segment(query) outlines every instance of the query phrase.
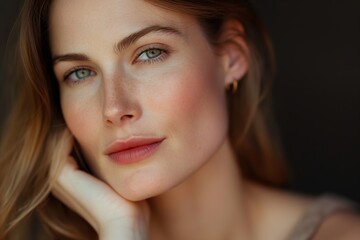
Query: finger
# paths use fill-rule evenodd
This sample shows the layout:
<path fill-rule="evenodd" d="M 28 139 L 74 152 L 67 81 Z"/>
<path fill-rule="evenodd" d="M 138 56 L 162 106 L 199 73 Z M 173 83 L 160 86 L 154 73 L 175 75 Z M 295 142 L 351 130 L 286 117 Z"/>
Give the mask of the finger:
<path fill-rule="evenodd" d="M 53 189 L 54 195 L 76 212 L 77 212 L 89 222 L 95 229 L 104 223 L 122 217 L 125 219 L 133 219 L 138 212 L 136 204 L 125 199 L 118 195 L 110 186 L 91 175 L 85 172 L 75 168 L 71 162 L 76 164 L 74 159 L 71 157 L 67 157 L 69 158 L 62 170 Z"/>
<path fill-rule="evenodd" d="M 54 149 L 53 156 L 57 162 L 61 162 L 61 169 L 56 176 L 56 180 L 52 190 L 53 195 L 65 204 L 71 209 L 76 212 L 89 222 L 96 230 L 104 223 L 114 220 L 118 221 L 119 218 L 132 220 L 138 215 L 141 209 L 138 205 L 123 198 L 114 191 L 110 186 L 91 175 L 79 169 L 79 168 L 74 158 L 70 156 L 73 142 L 73 138 L 69 131 L 65 130 L 53 138 L 57 147 Z"/>

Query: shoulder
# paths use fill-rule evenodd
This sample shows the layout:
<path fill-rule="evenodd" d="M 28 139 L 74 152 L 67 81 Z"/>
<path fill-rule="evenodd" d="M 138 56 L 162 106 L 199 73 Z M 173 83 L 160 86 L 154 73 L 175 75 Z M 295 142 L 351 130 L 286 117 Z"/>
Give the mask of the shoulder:
<path fill-rule="evenodd" d="M 251 193 L 247 192 L 248 195 L 252 195 L 252 203 L 256 206 L 257 216 L 262 216 L 257 218 L 257 224 L 258 228 L 256 232 L 258 235 L 257 239 L 288 239 L 288 237 L 303 215 L 306 210 L 311 206 L 315 199 L 309 197 L 287 191 L 267 187 L 251 183 Z"/>
<path fill-rule="evenodd" d="M 321 225 L 317 233 L 314 238 L 314 240 L 356 240 L 360 239 L 360 215 L 353 212 L 339 212 L 333 214 L 327 218 Z"/>
<path fill-rule="evenodd" d="M 310 239 L 317 240 L 351 240 L 360 239 L 360 216 L 357 210 L 357 205 L 347 199 L 333 195 L 324 195 L 314 200 L 312 204 L 304 211 L 304 213 L 298 222 L 292 233 L 293 239 L 298 239 L 294 236 L 304 236 Z"/>
<path fill-rule="evenodd" d="M 341 197 L 330 195 L 324 195 L 317 197 L 311 197 L 287 191 L 276 190 L 276 189 L 253 185 L 252 190 L 257 196 L 256 207 L 263 210 L 262 214 L 263 218 L 258 219 L 258 226 L 263 226 L 259 231 L 259 239 L 301 239 L 324 240 L 360 240 L 360 216 L 355 210 L 357 206 L 353 203 Z"/>

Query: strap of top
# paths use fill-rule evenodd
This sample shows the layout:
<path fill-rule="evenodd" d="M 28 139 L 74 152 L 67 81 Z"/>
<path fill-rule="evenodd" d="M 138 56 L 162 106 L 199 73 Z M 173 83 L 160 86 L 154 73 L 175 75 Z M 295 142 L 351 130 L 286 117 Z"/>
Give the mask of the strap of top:
<path fill-rule="evenodd" d="M 300 219 L 291 233 L 286 240 L 310 240 L 315 234 L 321 225 L 327 217 L 336 212 L 341 211 L 355 211 L 356 208 L 354 203 L 339 197 L 330 195 L 326 195 L 317 199 L 304 213 L 301 219 Z"/>

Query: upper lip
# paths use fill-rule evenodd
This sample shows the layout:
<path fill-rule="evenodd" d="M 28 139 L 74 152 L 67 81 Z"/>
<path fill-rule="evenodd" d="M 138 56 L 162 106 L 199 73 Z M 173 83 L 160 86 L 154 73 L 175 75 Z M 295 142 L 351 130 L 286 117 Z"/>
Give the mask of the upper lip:
<path fill-rule="evenodd" d="M 109 145 L 106 149 L 104 153 L 107 155 L 113 154 L 114 153 L 119 152 L 133 148 L 139 147 L 160 142 L 161 142 L 166 138 L 153 138 L 135 137 L 131 137 L 127 139 L 122 139 L 116 140 Z"/>

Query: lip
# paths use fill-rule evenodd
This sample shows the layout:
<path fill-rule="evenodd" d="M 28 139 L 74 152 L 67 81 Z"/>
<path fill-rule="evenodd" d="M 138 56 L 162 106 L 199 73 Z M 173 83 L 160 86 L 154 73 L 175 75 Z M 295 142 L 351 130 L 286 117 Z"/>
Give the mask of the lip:
<path fill-rule="evenodd" d="M 117 140 L 109 145 L 106 149 L 104 153 L 106 155 L 113 161 L 119 164 L 128 164 L 138 162 L 151 156 L 158 148 L 165 139 L 166 138 L 150 138 L 136 137 L 132 137 L 125 140 Z"/>

